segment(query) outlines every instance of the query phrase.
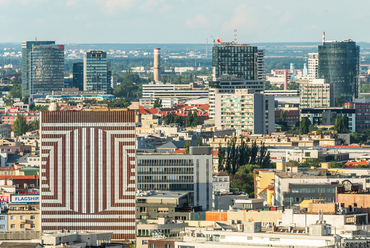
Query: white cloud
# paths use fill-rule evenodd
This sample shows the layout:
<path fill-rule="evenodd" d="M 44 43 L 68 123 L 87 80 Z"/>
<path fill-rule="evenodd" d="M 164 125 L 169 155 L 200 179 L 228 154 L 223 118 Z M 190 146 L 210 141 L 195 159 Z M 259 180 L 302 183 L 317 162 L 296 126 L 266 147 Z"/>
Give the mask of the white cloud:
<path fill-rule="evenodd" d="M 157 11 L 157 6 L 163 3 L 163 0 L 147 0 L 146 2 L 140 5 L 139 6 L 139 10 L 143 12 L 146 12 Z"/>
<path fill-rule="evenodd" d="M 69 0 L 67 1 L 65 6 L 68 7 L 72 7 L 76 5 L 76 0 Z"/>
<path fill-rule="evenodd" d="M 211 23 L 210 19 L 207 18 L 203 15 L 199 14 L 194 17 L 186 21 L 186 26 L 190 28 L 202 28 L 209 27 Z"/>
<path fill-rule="evenodd" d="M 133 0 L 96 0 L 96 1 L 104 6 L 108 12 L 113 13 L 122 10 L 127 10 L 131 8 L 134 5 L 135 1 Z"/>
<path fill-rule="evenodd" d="M 240 4 L 234 12 L 234 16 L 223 24 L 223 30 L 225 31 L 229 31 L 234 29 L 235 28 L 245 28 L 249 30 L 253 30 L 257 24 L 257 19 L 252 8 L 245 4 Z"/>

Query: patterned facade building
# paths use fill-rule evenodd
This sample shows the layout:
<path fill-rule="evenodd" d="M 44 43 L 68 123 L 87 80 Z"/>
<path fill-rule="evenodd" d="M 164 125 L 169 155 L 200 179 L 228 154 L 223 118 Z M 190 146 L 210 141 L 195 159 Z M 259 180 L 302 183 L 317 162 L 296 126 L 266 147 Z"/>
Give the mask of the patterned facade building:
<path fill-rule="evenodd" d="M 41 227 L 43 231 L 73 230 L 102 231 L 113 232 L 112 239 L 135 239 L 135 116 L 133 111 L 57 111 L 53 112 L 43 111 L 41 115 L 41 151 L 42 157 L 41 200 Z"/>

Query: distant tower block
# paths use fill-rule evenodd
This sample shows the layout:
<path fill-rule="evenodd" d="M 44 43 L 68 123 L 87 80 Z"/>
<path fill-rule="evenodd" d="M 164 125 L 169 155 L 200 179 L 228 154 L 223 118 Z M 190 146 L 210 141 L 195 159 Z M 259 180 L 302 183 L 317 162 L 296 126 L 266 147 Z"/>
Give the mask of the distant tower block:
<path fill-rule="evenodd" d="M 160 81 L 160 48 L 154 48 L 154 58 L 153 71 L 153 75 L 155 83 L 159 83 Z"/>

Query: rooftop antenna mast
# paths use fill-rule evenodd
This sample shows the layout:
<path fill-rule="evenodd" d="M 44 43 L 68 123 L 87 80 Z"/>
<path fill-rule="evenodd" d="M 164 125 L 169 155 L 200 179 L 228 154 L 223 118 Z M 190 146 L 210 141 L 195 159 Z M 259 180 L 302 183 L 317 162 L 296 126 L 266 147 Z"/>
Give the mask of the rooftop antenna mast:
<path fill-rule="evenodd" d="M 237 29 L 234 29 L 234 44 L 237 44 Z"/>
<path fill-rule="evenodd" d="M 37 41 L 37 37 L 35 37 L 35 41 Z"/>

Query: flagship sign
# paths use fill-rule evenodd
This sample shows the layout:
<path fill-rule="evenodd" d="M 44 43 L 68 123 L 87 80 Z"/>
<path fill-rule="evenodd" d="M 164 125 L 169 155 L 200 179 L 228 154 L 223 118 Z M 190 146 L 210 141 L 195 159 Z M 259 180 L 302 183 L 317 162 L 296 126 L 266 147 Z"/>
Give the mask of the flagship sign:
<path fill-rule="evenodd" d="M 40 196 L 38 195 L 11 195 L 11 203 L 39 203 L 40 201 Z"/>

